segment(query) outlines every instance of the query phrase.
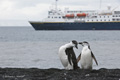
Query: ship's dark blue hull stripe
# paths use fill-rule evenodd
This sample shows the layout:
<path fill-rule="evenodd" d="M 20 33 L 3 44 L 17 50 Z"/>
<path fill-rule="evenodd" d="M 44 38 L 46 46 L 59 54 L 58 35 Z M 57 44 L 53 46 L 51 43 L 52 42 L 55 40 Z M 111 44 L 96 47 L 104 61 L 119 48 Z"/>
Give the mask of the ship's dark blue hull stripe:
<path fill-rule="evenodd" d="M 120 30 L 120 22 L 103 22 L 101 23 L 97 22 L 99 23 L 96 22 L 94 23 L 31 23 L 31 24 L 34 28 L 36 30 Z"/>

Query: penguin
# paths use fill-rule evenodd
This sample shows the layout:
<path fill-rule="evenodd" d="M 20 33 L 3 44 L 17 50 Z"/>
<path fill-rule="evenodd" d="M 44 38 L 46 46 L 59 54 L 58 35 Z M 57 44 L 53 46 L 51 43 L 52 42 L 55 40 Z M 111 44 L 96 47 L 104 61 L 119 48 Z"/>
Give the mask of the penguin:
<path fill-rule="evenodd" d="M 74 51 L 73 48 L 74 47 L 78 49 L 78 42 L 76 40 L 72 40 L 71 42 L 64 45 L 60 47 L 58 53 L 59 53 L 59 57 L 61 62 L 64 67 L 64 69 L 69 70 L 74 70 L 79 68 L 77 63 L 77 59 Z"/>
<path fill-rule="evenodd" d="M 88 42 L 84 41 L 85 42 L 79 42 L 79 45 L 80 43 L 83 47 L 83 48 L 80 54 L 77 59 L 77 62 L 81 61 L 80 62 L 82 70 L 83 69 L 87 69 L 92 70 L 93 60 L 93 58 L 96 63 L 97 66 L 98 64 L 98 63 L 91 49 L 90 50 L 90 46 Z"/>

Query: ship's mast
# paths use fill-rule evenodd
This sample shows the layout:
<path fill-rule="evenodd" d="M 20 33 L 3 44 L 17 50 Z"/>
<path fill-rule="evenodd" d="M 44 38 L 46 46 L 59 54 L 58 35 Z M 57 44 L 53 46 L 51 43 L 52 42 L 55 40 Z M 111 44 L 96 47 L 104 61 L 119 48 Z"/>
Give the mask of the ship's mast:
<path fill-rule="evenodd" d="M 55 9 L 57 12 L 57 1 L 59 0 L 56 0 Z"/>
<path fill-rule="evenodd" d="M 101 6 L 102 0 L 100 0 L 100 8 L 101 10 Z"/>

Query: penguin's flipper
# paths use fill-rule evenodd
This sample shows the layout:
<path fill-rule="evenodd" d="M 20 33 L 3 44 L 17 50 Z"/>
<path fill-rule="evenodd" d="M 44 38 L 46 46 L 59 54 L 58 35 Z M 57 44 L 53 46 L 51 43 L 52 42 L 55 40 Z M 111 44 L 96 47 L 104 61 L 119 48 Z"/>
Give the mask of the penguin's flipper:
<path fill-rule="evenodd" d="M 95 60 L 97 66 L 98 64 L 98 63 L 92 51 L 91 50 L 91 55 L 94 60 Z"/>
<path fill-rule="evenodd" d="M 79 68 L 79 65 L 78 67 L 76 56 L 74 51 L 72 47 L 70 50 L 70 51 L 72 59 L 73 67 L 74 70 Z"/>
<path fill-rule="evenodd" d="M 72 58 L 70 53 L 70 49 L 68 47 L 65 51 L 67 56 L 68 56 L 68 60 L 70 64 L 71 65 L 72 65 L 71 60 Z"/>
<path fill-rule="evenodd" d="M 80 61 L 81 57 L 81 52 L 77 59 L 77 63 Z"/>

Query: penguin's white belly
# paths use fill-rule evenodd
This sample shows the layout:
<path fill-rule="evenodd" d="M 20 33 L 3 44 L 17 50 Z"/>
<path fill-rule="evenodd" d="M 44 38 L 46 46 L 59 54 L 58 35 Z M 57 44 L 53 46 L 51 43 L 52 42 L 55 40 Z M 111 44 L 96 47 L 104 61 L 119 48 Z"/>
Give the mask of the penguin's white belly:
<path fill-rule="evenodd" d="M 66 54 L 64 50 L 59 50 L 59 55 L 61 62 L 65 68 L 66 69 L 73 69 L 73 68 L 72 64 L 71 66 L 68 60 L 68 56 Z"/>
<path fill-rule="evenodd" d="M 67 55 L 63 52 L 58 54 L 60 55 L 59 56 L 62 63 L 65 68 L 68 64 L 68 59 Z"/>
<path fill-rule="evenodd" d="M 82 51 L 81 58 L 81 62 L 80 60 L 81 66 L 84 70 L 85 69 L 92 69 L 92 63 L 93 65 L 92 58 L 90 50 L 88 50 L 83 52 Z"/>

